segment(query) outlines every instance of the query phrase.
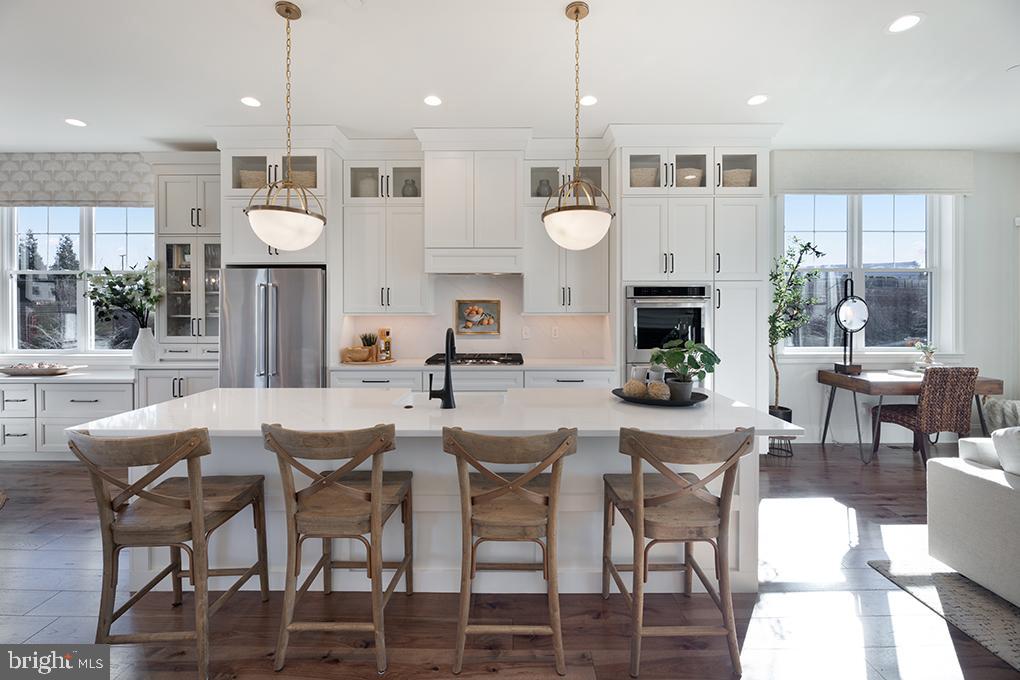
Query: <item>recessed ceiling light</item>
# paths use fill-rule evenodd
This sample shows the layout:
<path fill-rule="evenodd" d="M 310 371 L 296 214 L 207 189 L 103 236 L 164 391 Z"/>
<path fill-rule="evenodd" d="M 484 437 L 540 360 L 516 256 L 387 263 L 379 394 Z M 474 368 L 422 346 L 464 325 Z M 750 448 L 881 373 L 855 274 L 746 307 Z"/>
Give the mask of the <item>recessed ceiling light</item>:
<path fill-rule="evenodd" d="M 442 104 L 441 98 L 435 95 L 428 95 L 423 100 L 426 105 L 433 106 L 438 106 Z"/>
<path fill-rule="evenodd" d="M 261 102 L 257 98 L 249 96 L 245 96 L 240 99 L 240 102 L 246 106 L 251 107 L 261 107 Z"/>
<path fill-rule="evenodd" d="M 69 125 L 77 127 L 84 127 L 88 124 L 81 120 L 73 118 L 67 118 L 64 122 Z"/>
<path fill-rule="evenodd" d="M 768 100 L 768 96 L 764 94 L 758 94 L 750 97 L 747 101 L 747 105 L 752 106 L 756 106 L 760 105 L 764 103 Z"/>
<path fill-rule="evenodd" d="M 891 33 L 901 33 L 909 30 L 917 26 L 922 20 L 924 15 L 919 13 L 915 13 L 902 16 L 893 21 L 886 30 Z"/>
<path fill-rule="evenodd" d="M 580 98 L 580 104 L 584 106 L 590 106 L 595 105 L 598 101 L 597 97 L 593 95 L 586 95 Z"/>

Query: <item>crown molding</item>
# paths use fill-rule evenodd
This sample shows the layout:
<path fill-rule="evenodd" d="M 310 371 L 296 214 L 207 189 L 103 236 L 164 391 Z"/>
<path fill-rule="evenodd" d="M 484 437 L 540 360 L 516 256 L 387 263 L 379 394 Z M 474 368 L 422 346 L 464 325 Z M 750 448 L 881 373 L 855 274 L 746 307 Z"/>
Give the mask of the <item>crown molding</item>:
<path fill-rule="evenodd" d="M 772 139 L 782 126 L 778 124 L 609 124 L 603 137 L 609 149 L 628 146 L 770 146 Z"/>
<path fill-rule="evenodd" d="M 531 136 L 531 128 L 415 128 L 414 133 L 420 142 L 422 151 L 438 151 L 516 150 L 525 151 Z"/>
<path fill-rule="evenodd" d="M 243 148 L 283 148 L 286 135 L 286 126 L 211 126 L 206 128 L 216 141 L 219 150 Z M 331 149 L 342 156 L 350 144 L 350 139 L 335 125 L 302 125 L 292 127 L 292 145 L 297 148 L 324 148 Z"/>

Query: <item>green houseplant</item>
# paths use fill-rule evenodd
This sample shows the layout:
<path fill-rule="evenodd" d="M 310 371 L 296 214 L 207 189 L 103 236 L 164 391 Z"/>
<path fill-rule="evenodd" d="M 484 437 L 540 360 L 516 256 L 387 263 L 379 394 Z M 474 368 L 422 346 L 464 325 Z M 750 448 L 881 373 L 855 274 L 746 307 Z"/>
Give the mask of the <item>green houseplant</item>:
<path fill-rule="evenodd" d="M 820 270 L 802 271 L 801 267 L 805 258 L 811 256 L 815 258 L 825 256 L 812 242 L 803 242 L 794 237 L 784 253 L 775 259 L 769 277 L 772 288 L 772 308 L 768 318 L 768 330 L 771 362 L 774 374 L 774 398 L 769 410 L 771 415 L 788 421 L 792 421 L 792 410 L 780 405 L 780 372 L 777 357 L 777 345 L 808 323 L 810 316 L 810 306 L 819 303 L 817 299 L 806 295 L 805 290 L 808 284 L 819 276 Z"/>
<path fill-rule="evenodd" d="M 156 343 L 150 323 L 152 314 L 166 293 L 158 284 L 158 264 L 151 259 L 143 268 L 132 267 L 129 271 L 113 273 L 109 268 L 104 268 L 101 273 L 82 272 L 81 276 L 87 284 L 84 296 L 92 301 L 98 321 L 107 322 L 123 319 L 125 315 L 137 323 L 138 330 L 131 347 L 135 364 L 156 361 Z"/>
<path fill-rule="evenodd" d="M 707 374 L 714 372 L 715 368 L 721 361 L 718 355 L 707 345 L 690 340 L 678 340 L 666 342 L 662 348 L 657 348 L 652 351 L 651 364 L 664 366 L 675 376 L 666 380 L 670 388 L 671 399 L 687 401 L 691 398 L 694 380 L 704 380 Z"/>

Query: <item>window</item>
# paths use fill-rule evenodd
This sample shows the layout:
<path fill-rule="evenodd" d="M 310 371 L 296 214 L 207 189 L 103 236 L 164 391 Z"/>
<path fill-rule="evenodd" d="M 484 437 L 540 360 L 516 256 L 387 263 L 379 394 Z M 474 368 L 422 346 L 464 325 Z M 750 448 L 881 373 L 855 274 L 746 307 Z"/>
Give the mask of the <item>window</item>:
<path fill-rule="evenodd" d="M 81 270 L 97 271 L 107 267 L 116 272 L 142 266 L 154 255 L 154 212 L 152 208 L 99 207 L 95 208 L 54 206 L 0 209 L 7 211 L 6 220 L 11 226 L 15 253 L 8 265 L 14 284 L 9 350 L 82 351 L 130 348 L 137 333 L 137 324 L 127 315 L 100 323 L 95 317 L 88 300 L 83 297 L 85 283 L 78 278 Z"/>
<path fill-rule="evenodd" d="M 842 346 L 842 332 L 835 323 L 833 312 L 843 293 L 844 280 L 853 279 L 856 294 L 867 300 L 870 311 L 869 324 L 854 337 L 855 347 L 886 348 L 912 347 L 915 342 L 932 340 L 933 334 L 933 283 L 936 273 L 931 245 L 935 242 L 933 214 L 937 208 L 937 198 L 919 194 L 868 194 L 864 195 L 788 194 L 781 197 L 779 209 L 785 244 L 789 245 L 794 238 L 814 243 L 825 255 L 805 264 L 821 272 L 809 286 L 807 294 L 818 301 L 811 310 L 809 323 L 789 338 L 788 346 L 818 348 Z"/>

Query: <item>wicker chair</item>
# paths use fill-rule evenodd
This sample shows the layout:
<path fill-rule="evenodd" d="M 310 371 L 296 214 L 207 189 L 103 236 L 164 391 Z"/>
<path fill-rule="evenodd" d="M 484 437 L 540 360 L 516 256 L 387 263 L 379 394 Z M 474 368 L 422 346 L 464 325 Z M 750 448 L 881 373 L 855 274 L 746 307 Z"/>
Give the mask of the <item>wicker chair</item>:
<path fill-rule="evenodd" d="M 892 423 L 910 429 L 914 434 L 914 451 L 920 452 L 922 460 L 926 465 L 928 457 L 928 435 L 943 432 L 954 432 L 961 436 L 969 435 L 971 427 L 971 400 L 973 399 L 978 369 L 959 367 L 934 367 L 925 371 L 917 404 L 880 405 L 872 408 L 873 451 L 877 451 L 880 444 L 881 422 Z"/>

